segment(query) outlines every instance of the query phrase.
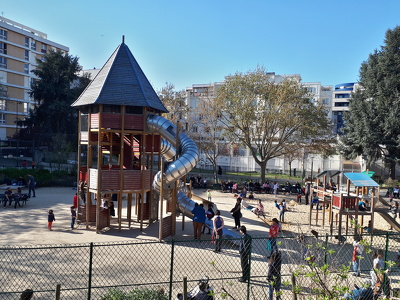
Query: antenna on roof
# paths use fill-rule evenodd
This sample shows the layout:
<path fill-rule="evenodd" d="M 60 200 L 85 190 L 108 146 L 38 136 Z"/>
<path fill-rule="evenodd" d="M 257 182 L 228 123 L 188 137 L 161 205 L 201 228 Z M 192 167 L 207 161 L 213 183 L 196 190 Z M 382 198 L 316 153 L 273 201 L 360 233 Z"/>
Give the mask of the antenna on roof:
<path fill-rule="evenodd" d="M 123 35 L 122 35 L 122 42 L 123 44 L 125 40 L 125 36 Z"/>

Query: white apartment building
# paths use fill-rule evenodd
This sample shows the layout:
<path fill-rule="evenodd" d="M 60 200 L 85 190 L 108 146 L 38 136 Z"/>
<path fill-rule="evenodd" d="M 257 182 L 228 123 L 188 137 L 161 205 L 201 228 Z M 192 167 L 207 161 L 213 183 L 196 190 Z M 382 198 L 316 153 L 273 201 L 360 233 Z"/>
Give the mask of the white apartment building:
<path fill-rule="evenodd" d="M 218 157 L 218 163 L 224 170 L 235 171 L 260 171 L 259 167 L 255 162 L 249 150 L 243 146 L 238 147 L 233 147 L 228 155 Z M 311 166 L 315 175 L 319 170 L 330 169 L 338 169 L 341 162 L 340 156 L 328 159 L 324 159 L 318 155 L 308 155 L 306 154 L 302 160 L 294 161 L 291 165 L 292 169 L 296 168 L 297 175 L 301 174 L 304 170 L 307 174 L 311 174 Z M 208 84 L 194 84 L 190 87 L 186 88 L 186 104 L 189 108 L 189 112 L 196 112 L 200 102 L 207 98 L 213 98 L 218 88 L 224 82 L 216 82 Z M 317 102 L 321 102 L 327 106 L 327 116 L 332 118 L 333 86 L 325 86 L 318 82 L 311 82 L 309 83 L 302 83 L 312 95 L 312 101 Z M 283 158 L 276 158 L 268 161 L 267 168 L 267 172 L 285 173 L 289 173 L 289 163 Z M 289 77 L 300 80 L 300 75 L 277 75 L 274 73 L 270 73 L 272 80 L 277 83 Z M 200 155 L 201 158 L 198 164 L 200 168 L 211 169 L 211 165 L 203 155 Z"/>
<path fill-rule="evenodd" d="M 35 69 L 37 65 L 36 60 L 41 59 L 50 49 L 68 52 L 69 48 L 54 42 L 47 39 L 47 34 L 0 16 L 0 84 L 2 92 L 0 95 L 0 140 L 7 140 L 12 138 L 18 129 L 17 124 L 17 120 L 23 120 L 27 115 L 34 104 L 34 100 L 29 96 L 32 80 L 37 79 L 31 71 Z"/>

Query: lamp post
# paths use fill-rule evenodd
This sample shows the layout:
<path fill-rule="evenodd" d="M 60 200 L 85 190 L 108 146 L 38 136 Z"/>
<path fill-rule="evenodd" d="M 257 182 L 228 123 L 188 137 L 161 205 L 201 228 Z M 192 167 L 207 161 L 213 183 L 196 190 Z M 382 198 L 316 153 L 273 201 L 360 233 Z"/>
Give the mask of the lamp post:
<path fill-rule="evenodd" d="M 17 138 L 16 147 L 16 166 L 18 169 L 19 165 L 19 134 L 18 130 L 19 112 L 19 106 L 20 102 L 18 100 L 16 103 L 16 140 Z"/>

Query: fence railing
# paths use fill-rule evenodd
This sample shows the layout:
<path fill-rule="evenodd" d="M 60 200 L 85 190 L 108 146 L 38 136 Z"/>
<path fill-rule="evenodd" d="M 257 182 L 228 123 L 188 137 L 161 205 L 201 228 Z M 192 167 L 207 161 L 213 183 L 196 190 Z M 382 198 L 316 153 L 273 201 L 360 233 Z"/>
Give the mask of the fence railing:
<path fill-rule="evenodd" d="M 187 276 L 187 287 L 189 291 L 196 286 L 199 279 L 205 276 L 209 276 L 209 284 L 213 287 L 215 299 L 267 299 L 269 289 L 266 281 L 270 252 L 267 246 L 268 236 L 251 236 L 250 243 L 249 280 L 242 282 L 237 281 L 242 277 L 241 259 L 238 251 L 241 240 L 221 239 L 221 252 L 214 252 L 216 245 L 212 239 L 195 240 L 189 239 L 172 239 L 164 242 L 142 241 L 114 243 L 35 246 L 6 246 L 0 247 L 0 299 L 18 299 L 20 294 L 26 289 L 33 289 L 36 299 L 56 299 L 57 284 L 61 286 L 59 291 L 60 299 L 137 299 L 135 298 L 113 298 L 109 296 L 126 293 L 142 293 L 150 295 L 145 299 L 176 299 L 177 294 L 183 292 L 183 279 Z M 296 236 L 278 238 L 277 245 L 282 255 L 282 266 L 281 271 L 282 285 L 280 291 L 281 299 L 293 299 L 310 296 L 319 285 L 309 278 L 310 256 L 317 267 L 328 265 L 331 274 L 336 274 L 342 266 L 351 267 L 353 248 L 353 236 L 347 236 L 346 242 L 327 235 L 319 237 L 307 236 L 302 239 Z M 372 268 L 372 251 L 381 249 L 384 254 L 383 258 L 389 268 L 390 261 L 396 262 L 388 273 L 392 283 L 391 288 L 396 289 L 400 273 L 398 267 L 400 234 L 388 233 L 384 235 L 364 236 L 366 247 L 360 261 L 361 277 L 352 276 L 351 269 L 340 284 L 351 288 L 356 284 L 360 285 L 370 278 L 370 272 Z M 297 274 L 294 282 L 293 274 Z"/>

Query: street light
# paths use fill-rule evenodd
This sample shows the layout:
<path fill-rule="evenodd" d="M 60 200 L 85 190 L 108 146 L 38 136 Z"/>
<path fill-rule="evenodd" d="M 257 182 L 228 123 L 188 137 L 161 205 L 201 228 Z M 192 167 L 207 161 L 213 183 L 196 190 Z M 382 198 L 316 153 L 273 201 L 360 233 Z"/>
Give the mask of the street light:
<path fill-rule="evenodd" d="M 19 165 L 19 134 L 18 130 L 19 112 L 19 105 L 21 104 L 18 100 L 16 103 L 16 139 L 17 137 L 16 150 L 17 154 L 16 155 L 16 166 L 18 169 Z"/>

